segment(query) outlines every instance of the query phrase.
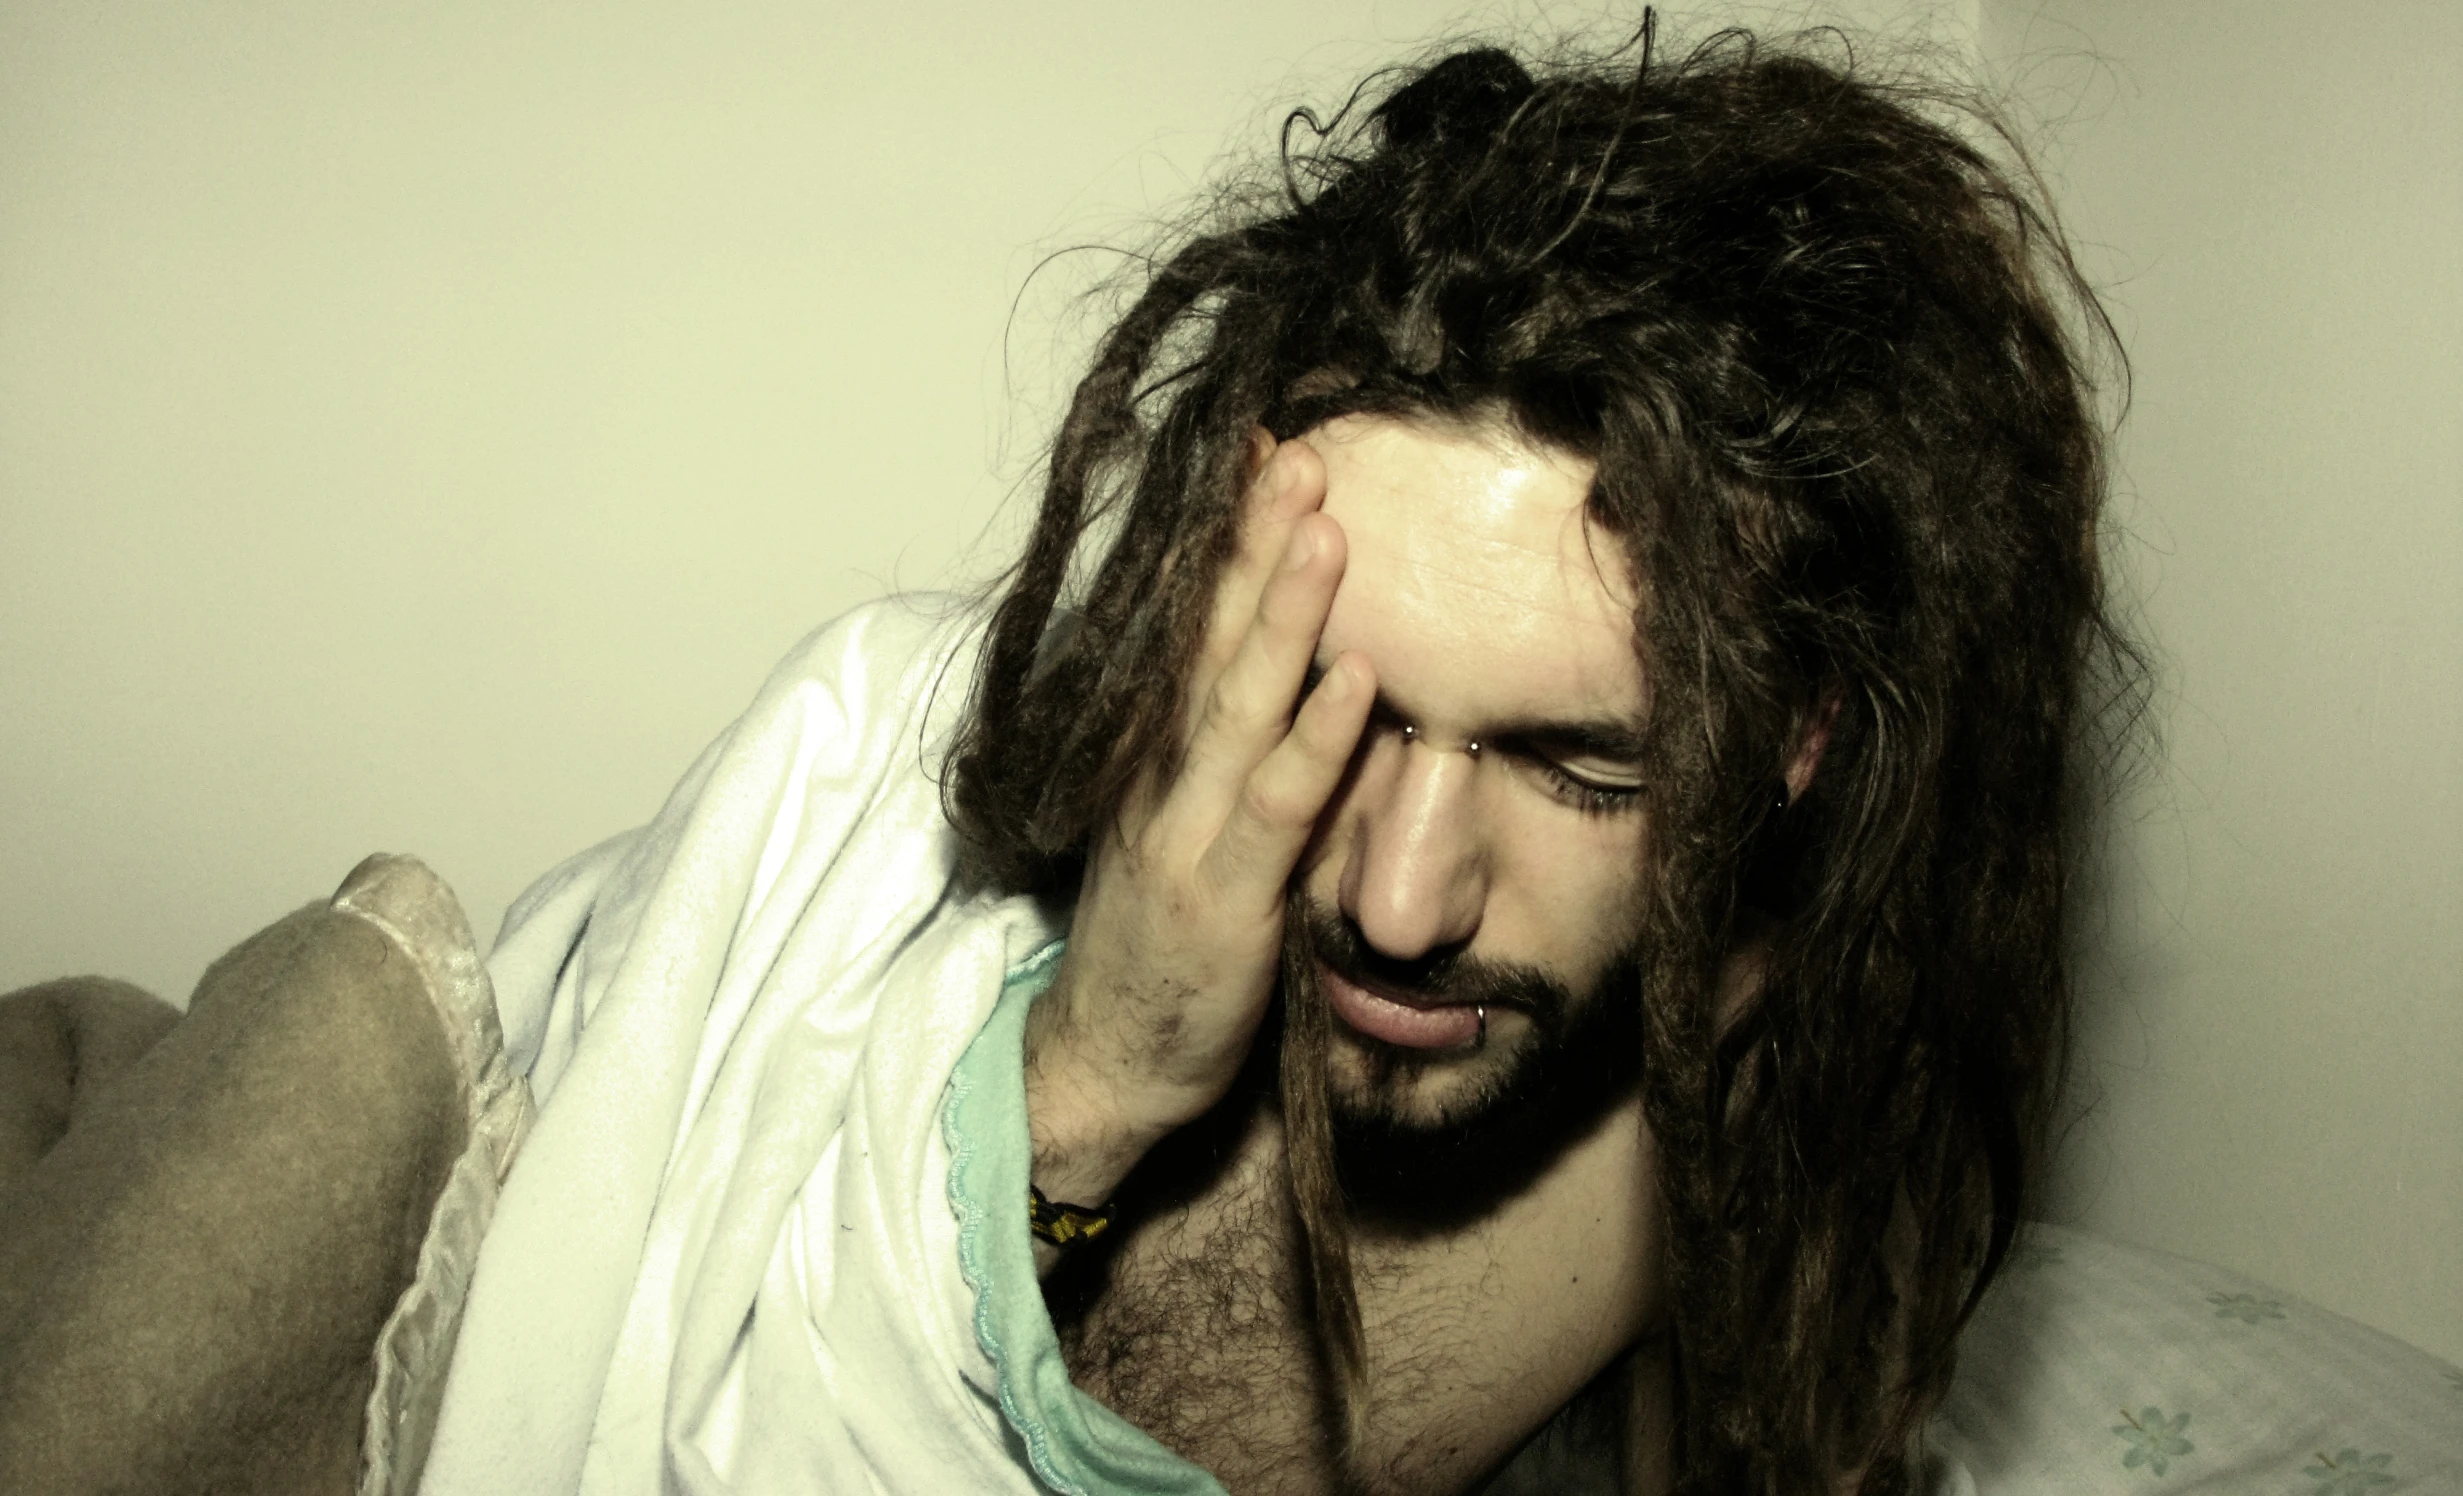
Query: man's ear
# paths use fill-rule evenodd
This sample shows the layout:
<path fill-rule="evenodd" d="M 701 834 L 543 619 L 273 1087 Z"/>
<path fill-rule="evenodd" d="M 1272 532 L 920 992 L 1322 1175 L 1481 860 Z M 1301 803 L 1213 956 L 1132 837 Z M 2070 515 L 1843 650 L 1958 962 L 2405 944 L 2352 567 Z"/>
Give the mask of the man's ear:
<path fill-rule="evenodd" d="M 1810 709 L 1800 720 L 1791 752 L 1783 776 L 1790 804 L 1800 799 L 1812 783 L 1828 743 L 1844 692 L 1836 681 L 1823 685 Z"/>

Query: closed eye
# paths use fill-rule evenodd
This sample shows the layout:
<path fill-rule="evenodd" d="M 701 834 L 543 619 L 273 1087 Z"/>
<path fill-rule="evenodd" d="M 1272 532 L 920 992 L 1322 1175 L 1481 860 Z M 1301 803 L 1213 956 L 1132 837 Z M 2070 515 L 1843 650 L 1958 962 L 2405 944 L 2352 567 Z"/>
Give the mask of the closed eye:
<path fill-rule="evenodd" d="M 1641 732 L 1615 723 L 1576 723 L 1546 722 L 1519 725 L 1487 738 L 1492 750 L 1516 763 L 1555 801 L 1588 815 L 1613 815 L 1638 809 L 1645 793 L 1637 762 L 1643 754 Z M 1409 735 L 1411 727 L 1380 690 L 1371 705 L 1367 732 Z M 1301 693 L 1304 698 L 1322 679 L 1325 666 L 1313 661 L 1305 675 Z M 1584 772 L 1568 765 L 1567 759 L 1600 761 L 1606 773 Z M 1630 771 L 1623 767 L 1630 760 L 1638 766 Z"/>
<path fill-rule="evenodd" d="M 1505 751 L 1530 768 L 1554 799 L 1588 815 L 1607 815 L 1630 811 L 1640 806 L 1643 792 L 1641 783 L 1601 779 L 1577 772 L 1547 754 L 1527 746 L 1505 745 Z"/>

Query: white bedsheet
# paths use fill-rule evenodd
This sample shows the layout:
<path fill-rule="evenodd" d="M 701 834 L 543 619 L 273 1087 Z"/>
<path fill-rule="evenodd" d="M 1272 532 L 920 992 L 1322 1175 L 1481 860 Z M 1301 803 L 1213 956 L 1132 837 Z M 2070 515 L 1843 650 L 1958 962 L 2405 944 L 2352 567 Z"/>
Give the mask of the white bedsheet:
<path fill-rule="evenodd" d="M 541 1108 L 485 1238 L 422 1489 L 433 1494 L 1034 1490 L 997 1405 L 996 1372 L 975 1339 L 972 1295 L 961 1277 L 939 1114 L 947 1077 L 999 996 L 1003 973 L 1055 933 L 1026 899 L 957 901 L 950 887 L 954 851 L 932 770 L 968 688 L 977 620 L 944 605 L 899 598 L 859 610 L 816 634 L 778 669 L 746 715 L 702 757 L 652 825 L 568 862 L 516 904 L 491 965 L 513 1065 L 529 1071 Z"/>

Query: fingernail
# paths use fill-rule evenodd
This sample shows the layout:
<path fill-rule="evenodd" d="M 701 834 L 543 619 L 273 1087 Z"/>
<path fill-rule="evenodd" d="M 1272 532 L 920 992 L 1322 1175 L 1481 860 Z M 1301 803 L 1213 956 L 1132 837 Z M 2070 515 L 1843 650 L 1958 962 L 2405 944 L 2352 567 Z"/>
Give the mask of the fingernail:
<path fill-rule="evenodd" d="M 1313 537 L 1303 528 L 1295 531 L 1287 548 L 1284 564 L 1285 571 L 1296 571 L 1304 568 L 1313 556 L 1314 548 Z"/>

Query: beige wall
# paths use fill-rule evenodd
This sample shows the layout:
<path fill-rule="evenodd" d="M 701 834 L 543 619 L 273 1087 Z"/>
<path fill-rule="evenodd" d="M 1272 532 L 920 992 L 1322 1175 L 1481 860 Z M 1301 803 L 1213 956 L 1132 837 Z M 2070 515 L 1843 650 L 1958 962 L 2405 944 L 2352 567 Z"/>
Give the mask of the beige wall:
<path fill-rule="evenodd" d="M 1279 105 L 1404 51 L 1461 9 L 1438 3 L 1002 6 L 147 6 L 43 0 L 0 8 L 0 985 L 99 966 L 179 993 L 215 952 L 382 846 L 420 851 L 458 885 L 481 925 L 551 861 L 651 813 L 671 781 L 804 628 L 877 590 L 982 574 L 1081 332 L 1064 313 L 1102 257 L 1070 256 L 1028 286 L 1039 258 L 1173 204 L 1227 143 L 1254 148 Z M 2139 353 L 2140 397 L 2123 457 L 2148 618 L 2164 656 L 2171 761 L 2127 822 L 2111 941 L 2091 963 L 2085 1073 L 2104 1105 L 2077 1133 L 2055 1204 L 2105 1230 L 2247 1267 L 2461 1357 L 2459 1128 L 2457 722 L 2456 289 L 2455 14 L 2428 4 L 2311 34 L 2291 4 L 2202 7 L 1983 7 L 2002 55 L 2093 45 L 2112 62 L 2063 135 L 2068 190 Z M 1959 42 L 1978 5 L 1865 3 L 1752 12 L 1933 24 Z M 1582 23 L 1598 9 L 1511 11 Z"/>
<path fill-rule="evenodd" d="M 1064 247 L 1134 241 L 1153 215 L 1180 204 L 1222 151 L 1266 148 L 1282 105 L 1328 99 L 1456 20 L 1623 33 L 1633 8 L 1418 0 L 1246 0 L 1241 5 L 729 4 L 138 5 L 125 0 L 26 0 L 0 7 L 0 984 L 99 966 L 178 994 L 232 938 L 329 886 L 369 848 L 416 849 L 459 887 L 485 937 L 508 898 L 550 863 L 652 813 L 674 778 L 805 629 L 880 590 L 977 578 L 1002 557 L 1001 501 L 1029 467 L 1087 329 L 1072 299 L 1116 262 Z M 1848 0 L 1763 13 L 1971 26 L 1972 5 Z"/>
<path fill-rule="evenodd" d="M 2084 975 L 2079 1098 L 2094 1107 L 2071 1135 L 2052 1210 L 2107 1234 L 2235 1265 L 2463 1361 L 2463 426 L 2463 7 L 2441 0 L 2344 6 L 1987 0 L 1982 44 L 2034 103 L 2058 116 L 2047 164 L 2135 361 L 2135 399 L 2118 449 L 2124 560 L 2159 664 L 2162 760 L 2122 805 Z"/>
<path fill-rule="evenodd" d="M 0 982 L 100 965 L 177 993 L 235 936 L 332 883 L 368 848 L 417 849 L 458 885 L 485 935 L 508 898 L 556 859 L 641 819 L 798 634 L 865 596 L 974 574 L 960 559 L 1032 457 L 1067 343 L 1066 296 L 1111 262 L 1079 254 L 1047 271 L 1006 347 L 1011 305 L 1046 250 L 1108 238 L 1183 194 L 1237 125 L 1260 123 L 1288 80 L 1391 55 L 1443 6 L 1297 4 L 1160 10 L 1152 5 L 138 5 L 62 1 L 0 9 Z"/>

